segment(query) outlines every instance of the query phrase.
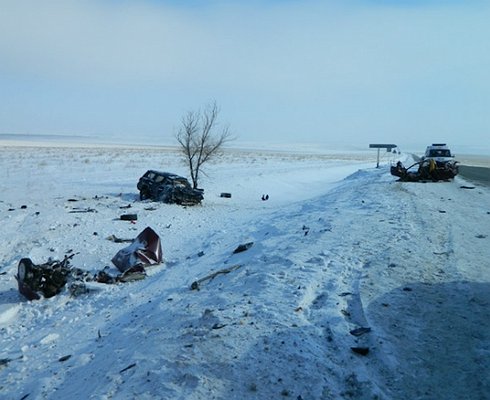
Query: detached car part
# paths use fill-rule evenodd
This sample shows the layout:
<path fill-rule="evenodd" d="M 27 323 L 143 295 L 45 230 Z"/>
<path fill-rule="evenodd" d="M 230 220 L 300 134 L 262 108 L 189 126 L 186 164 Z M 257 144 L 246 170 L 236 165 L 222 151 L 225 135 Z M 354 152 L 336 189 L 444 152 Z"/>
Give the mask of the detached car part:
<path fill-rule="evenodd" d="M 129 246 L 118 251 L 112 259 L 113 264 L 122 272 L 124 272 L 138 265 L 155 265 L 162 262 L 162 252 L 160 236 L 151 228 L 147 227 L 135 238 Z"/>
<path fill-rule="evenodd" d="M 29 300 L 36 300 L 42 297 L 47 298 L 53 297 L 62 291 L 68 280 L 68 276 L 73 272 L 69 265 L 69 261 L 70 257 L 65 257 L 63 261 L 48 261 L 47 263 L 39 265 L 34 264 L 30 258 L 24 258 L 19 261 L 18 268 L 18 273 L 15 277 L 18 282 L 19 292 Z"/>

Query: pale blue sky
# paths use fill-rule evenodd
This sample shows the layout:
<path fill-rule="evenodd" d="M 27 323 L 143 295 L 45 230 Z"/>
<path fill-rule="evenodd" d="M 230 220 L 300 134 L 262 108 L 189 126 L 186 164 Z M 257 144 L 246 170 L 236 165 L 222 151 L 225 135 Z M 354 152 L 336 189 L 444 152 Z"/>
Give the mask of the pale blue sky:
<path fill-rule="evenodd" d="M 229 123 L 239 142 L 296 143 L 315 143 L 331 146 L 379 142 L 398 143 L 403 148 L 423 148 L 430 142 L 448 142 L 460 151 L 480 145 L 490 155 L 490 2 L 465 0 L 414 0 L 246 1 L 68 0 L 48 1 L 26 0 L 0 0 L 0 133 L 82 135 L 141 140 L 156 138 L 163 144 L 173 143 L 173 136 L 184 113 L 215 99 L 220 106 L 222 121 Z"/>

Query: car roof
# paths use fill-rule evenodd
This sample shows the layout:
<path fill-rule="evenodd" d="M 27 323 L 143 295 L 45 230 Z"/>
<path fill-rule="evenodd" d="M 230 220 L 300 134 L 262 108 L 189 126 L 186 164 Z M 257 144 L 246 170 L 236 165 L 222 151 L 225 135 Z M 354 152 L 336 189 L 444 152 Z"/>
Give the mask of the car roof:
<path fill-rule="evenodd" d="M 183 177 L 173 173 L 165 172 L 154 170 L 149 170 L 144 174 L 153 173 L 157 175 L 163 176 L 170 179 L 187 179 Z"/>
<path fill-rule="evenodd" d="M 426 148 L 427 150 L 432 149 L 449 149 L 447 145 L 443 143 L 434 143 Z"/>

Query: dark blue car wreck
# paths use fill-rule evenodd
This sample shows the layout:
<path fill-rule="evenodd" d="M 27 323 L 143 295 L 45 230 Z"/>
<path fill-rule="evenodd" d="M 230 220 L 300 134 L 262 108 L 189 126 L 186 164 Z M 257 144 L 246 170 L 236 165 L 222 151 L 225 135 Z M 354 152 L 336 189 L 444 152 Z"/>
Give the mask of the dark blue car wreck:
<path fill-rule="evenodd" d="M 171 173 L 152 170 L 148 170 L 138 181 L 137 187 L 140 192 L 140 200 L 144 200 L 149 199 L 155 201 L 159 201 L 170 204 L 175 204 L 187 206 L 200 204 L 203 199 L 203 189 L 193 189 L 188 180 L 181 176 Z"/>

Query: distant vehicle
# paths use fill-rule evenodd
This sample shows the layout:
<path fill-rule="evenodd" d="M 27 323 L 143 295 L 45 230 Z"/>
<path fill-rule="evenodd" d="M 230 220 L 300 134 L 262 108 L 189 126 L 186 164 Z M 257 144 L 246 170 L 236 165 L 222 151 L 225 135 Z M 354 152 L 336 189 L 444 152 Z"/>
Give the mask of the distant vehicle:
<path fill-rule="evenodd" d="M 442 167 L 445 163 L 454 161 L 454 156 L 452 155 L 450 150 L 445 143 L 435 143 L 427 147 L 424 156 L 422 157 L 422 161 L 429 160 L 434 160 L 438 167 Z"/>
<path fill-rule="evenodd" d="M 140 200 L 150 199 L 154 201 L 161 201 L 168 204 L 193 205 L 200 204 L 203 199 L 203 190 L 199 189 L 193 189 L 187 179 L 178 175 L 172 173 L 149 170 L 138 180 L 137 187 L 140 192 Z"/>

